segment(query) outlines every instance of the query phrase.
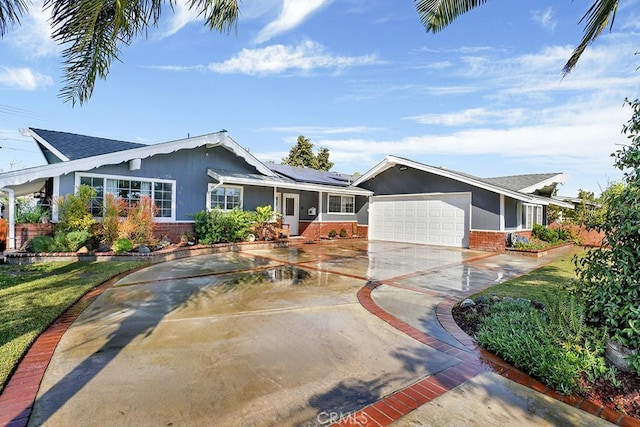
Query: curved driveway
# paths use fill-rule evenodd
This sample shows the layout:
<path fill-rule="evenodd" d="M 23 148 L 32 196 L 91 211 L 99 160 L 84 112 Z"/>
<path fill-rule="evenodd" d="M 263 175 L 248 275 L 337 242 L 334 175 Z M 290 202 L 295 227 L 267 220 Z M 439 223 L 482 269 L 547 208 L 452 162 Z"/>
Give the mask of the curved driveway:
<path fill-rule="evenodd" d="M 109 425 L 214 425 L 218 426 L 327 425 L 343 416 L 343 421 L 377 425 L 372 416 L 355 420 L 347 415 L 441 372 L 462 367 L 469 350 L 444 330 L 436 316 L 437 305 L 448 298 L 461 296 L 537 267 L 539 260 L 446 248 L 353 240 L 193 257 L 154 265 L 123 278 L 88 307 L 62 337 L 42 381 L 30 420 L 30 425 L 72 426 Z M 382 415 L 378 422 L 385 425 L 398 418 L 401 425 L 458 424 L 474 420 L 482 425 L 500 419 L 533 425 L 565 423 L 590 425 L 603 421 L 558 402 L 536 401 L 485 373 L 475 377 L 476 371 L 460 381 L 460 386 L 401 418 Z M 426 345 L 372 314 L 377 308 L 433 339 L 437 345 Z M 489 406 L 479 396 L 476 409 L 468 400 L 475 393 L 500 394 L 482 381 L 507 391 Z M 442 409 L 459 403 L 466 400 L 469 410 Z"/>

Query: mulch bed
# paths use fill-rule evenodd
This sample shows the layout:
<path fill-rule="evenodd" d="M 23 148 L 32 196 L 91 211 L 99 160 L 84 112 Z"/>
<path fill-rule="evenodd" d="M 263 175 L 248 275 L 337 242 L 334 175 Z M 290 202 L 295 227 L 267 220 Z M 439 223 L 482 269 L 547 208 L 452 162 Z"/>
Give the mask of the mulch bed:
<path fill-rule="evenodd" d="M 582 396 L 596 403 L 610 408 L 638 419 L 640 419 L 640 378 L 636 373 L 618 371 L 617 378 L 621 385 L 620 387 L 615 387 L 610 383 L 603 379 L 599 379 L 594 382 L 590 382 L 583 378 L 583 384 L 585 391 Z M 454 319 L 460 328 L 472 337 L 477 333 L 483 314 L 483 307 L 481 305 L 462 309 L 456 305 L 452 311 Z"/>

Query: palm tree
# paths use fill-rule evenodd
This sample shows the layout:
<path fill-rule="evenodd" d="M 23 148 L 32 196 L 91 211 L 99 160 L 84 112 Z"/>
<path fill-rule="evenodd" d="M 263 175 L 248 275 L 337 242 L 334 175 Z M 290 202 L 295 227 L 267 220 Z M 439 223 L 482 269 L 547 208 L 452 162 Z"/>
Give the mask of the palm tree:
<path fill-rule="evenodd" d="M 84 104 L 91 96 L 97 76 L 106 79 L 112 60 L 117 59 L 121 46 L 130 44 L 135 37 L 147 33 L 149 26 L 157 26 L 163 9 L 172 8 L 177 0 L 45 0 L 43 8 L 51 10 L 51 23 L 54 41 L 63 46 L 64 72 L 65 85 L 60 92 L 60 96 L 66 102 Z M 227 33 L 237 25 L 238 13 L 238 0 L 187 0 L 190 6 L 205 22 L 209 29 Z M 0 0 L 0 37 L 5 35 L 12 26 L 20 24 L 20 18 L 28 12 L 29 0 Z"/>
<path fill-rule="evenodd" d="M 427 31 L 438 32 L 446 27 L 457 18 L 472 9 L 484 4 L 489 0 L 414 0 L 421 20 Z M 613 26 L 619 0 L 596 0 L 579 22 L 585 22 L 584 35 L 580 43 L 575 49 L 563 69 L 563 74 L 568 74 L 575 66 L 588 45 L 594 41 L 609 24 Z"/>

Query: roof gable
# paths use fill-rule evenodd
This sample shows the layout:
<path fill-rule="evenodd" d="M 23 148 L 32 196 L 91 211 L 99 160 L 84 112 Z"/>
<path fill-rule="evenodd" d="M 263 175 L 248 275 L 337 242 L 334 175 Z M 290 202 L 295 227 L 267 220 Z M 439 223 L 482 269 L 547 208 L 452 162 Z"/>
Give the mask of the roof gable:
<path fill-rule="evenodd" d="M 227 135 L 226 131 L 216 132 L 216 133 L 156 144 L 145 145 L 135 148 L 107 153 L 90 157 L 57 162 L 42 166 L 13 171 L 0 174 L 0 188 L 20 186 L 35 180 L 63 175 L 79 171 L 86 171 L 104 165 L 126 162 L 136 159 L 143 159 L 162 154 L 167 154 L 184 149 L 190 149 L 202 146 L 213 147 L 219 146 L 225 148 L 251 165 L 261 174 L 272 177 L 277 175 Z"/>
<path fill-rule="evenodd" d="M 145 147 L 145 144 L 136 143 L 70 133 L 32 128 L 23 131 L 24 135 L 33 137 L 36 141 L 45 158 L 49 164 L 92 157 L 137 148 Z"/>
<path fill-rule="evenodd" d="M 539 203 L 545 205 L 550 203 L 568 205 L 568 204 L 532 194 L 535 191 L 527 192 L 523 191 L 531 188 L 532 186 L 517 190 L 500 185 L 502 178 L 498 179 L 487 179 L 479 178 L 469 174 L 453 171 L 445 168 L 432 166 L 395 156 L 390 155 L 373 168 L 358 178 L 352 185 L 357 186 L 371 179 L 390 168 L 400 165 L 412 168 L 459 181 L 480 188 L 517 199 L 522 201 Z M 529 174 L 530 178 L 527 182 L 533 182 L 535 176 L 539 177 L 546 176 L 547 180 L 537 182 L 547 185 L 550 179 L 547 175 L 565 177 L 561 174 Z"/>
<path fill-rule="evenodd" d="M 566 180 L 564 174 L 560 173 L 544 173 L 540 174 L 528 174 L 486 178 L 482 178 L 483 181 L 516 191 L 527 193 L 533 193 L 537 191 L 544 193 L 546 193 L 545 189 L 550 189 L 559 183 L 564 183 Z"/>

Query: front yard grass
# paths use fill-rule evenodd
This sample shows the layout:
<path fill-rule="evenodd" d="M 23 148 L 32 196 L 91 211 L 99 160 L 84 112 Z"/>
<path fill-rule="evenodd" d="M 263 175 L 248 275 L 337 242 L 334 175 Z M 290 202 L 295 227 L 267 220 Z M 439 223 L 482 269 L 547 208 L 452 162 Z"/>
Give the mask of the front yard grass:
<path fill-rule="evenodd" d="M 4 388 L 10 374 L 38 335 L 61 314 L 88 291 L 116 275 L 144 264 L 137 262 L 50 262 L 24 266 L 0 265 L 0 391 Z"/>

